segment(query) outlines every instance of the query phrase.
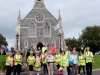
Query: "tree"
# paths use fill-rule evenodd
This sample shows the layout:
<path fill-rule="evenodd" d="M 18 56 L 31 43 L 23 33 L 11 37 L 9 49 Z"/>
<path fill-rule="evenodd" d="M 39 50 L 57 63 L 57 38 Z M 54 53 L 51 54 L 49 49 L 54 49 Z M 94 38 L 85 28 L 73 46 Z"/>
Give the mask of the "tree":
<path fill-rule="evenodd" d="M 80 45 L 81 42 L 77 40 L 79 39 L 75 39 L 74 37 L 72 38 L 65 39 L 66 45 L 69 46 L 69 47 L 72 51 L 73 46 L 74 47 L 79 51 L 81 48 L 81 43 Z"/>
<path fill-rule="evenodd" d="M 1 34 L 0 35 L 0 48 L 2 45 L 7 46 L 8 46 L 8 44 L 5 37 Z"/>
<path fill-rule="evenodd" d="M 100 50 L 100 26 L 90 26 L 86 27 L 85 29 L 83 29 L 82 33 L 79 38 L 79 41 L 83 41 L 82 42 L 81 46 L 82 44 L 84 48 L 85 47 L 89 46 L 94 54 L 96 52 L 99 50 Z"/>

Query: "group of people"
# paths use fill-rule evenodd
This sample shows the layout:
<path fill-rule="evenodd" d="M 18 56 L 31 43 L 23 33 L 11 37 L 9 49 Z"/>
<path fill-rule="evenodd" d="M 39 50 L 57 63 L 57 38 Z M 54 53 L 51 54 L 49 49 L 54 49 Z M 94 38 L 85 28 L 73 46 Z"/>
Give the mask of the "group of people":
<path fill-rule="evenodd" d="M 45 46 L 44 48 L 43 46 L 42 51 L 35 51 L 35 53 L 34 55 L 34 51 L 31 50 L 29 53 L 29 56 L 26 57 L 29 70 L 29 75 L 33 75 L 35 73 L 33 72 L 35 68 L 35 71 L 36 69 L 37 75 L 41 75 L 40 74 L 42 67 L 44 71 L 44 75 L 54 75 L 54 66 L 58 67 L 57 68 L 58 75 L 80 75 L 81 71 L 81 67 L 83 70 L 83 75 L 92 75 L 92 63 L 94 63 L 93 54 L 90 50 L 90 49 L 91 48 L 87 47 L 85 52 L 80 51 L 79 54 L 76 50 L 76 48 L 72 48 L 74 49 L 72 51 L 68 50 L 68 46 L 65 47 L 65 50 L 61 50 L 63 51 L 61 53 L 60 50 L 55 48 L 53 45 L 50 49 L 49 51 Z M 11 75 L 11 71 L 12 67 L 14 67 L 14 71 L 13 75 L 16 75 L 17 72 L 17 75 L 20 75 L 22 64 L 22 55 L 21 55 L 19 50 L 17 50 L 17 52 L 13 58 L 12 56 L 12 52 L 10 52 L 8 57 L 6 59 L 6 75 Z"/>

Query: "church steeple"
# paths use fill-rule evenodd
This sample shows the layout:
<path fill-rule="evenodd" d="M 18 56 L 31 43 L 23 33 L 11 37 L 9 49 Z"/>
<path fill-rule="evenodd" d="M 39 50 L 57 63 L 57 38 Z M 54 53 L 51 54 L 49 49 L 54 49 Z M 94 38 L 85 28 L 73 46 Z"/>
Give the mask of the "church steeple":
<path fill-rule="evenodd" d="M 19 13 L 17 21 L 18 21 L 18 24 L 20 24 L 21 20 L 20 10 L 19 9 Z"/>
<path fill-rule="evenodd" d="M 58 20 L 62 20 L 60 12 L 60 9 L 59 11 L 59 15 Z"/>
<path fill-rule="evenodd" d="M 60 14 L 60 10 L 59 11 L 58 23 L 59 27 L 59 32 L 62 33 L 62 19 Z"/>

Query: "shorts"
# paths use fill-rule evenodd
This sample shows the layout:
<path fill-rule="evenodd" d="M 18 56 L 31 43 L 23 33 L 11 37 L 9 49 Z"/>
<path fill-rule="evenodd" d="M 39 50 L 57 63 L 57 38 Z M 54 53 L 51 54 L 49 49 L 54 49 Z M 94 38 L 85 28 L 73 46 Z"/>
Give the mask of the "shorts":
<path fill-rule="evenodd" d="M 40 68 L 36 68 L 36 70 L 37 72 L 41 71 L 41 68 L 39 67 Z"/>
<path fill-rule="evenodd" d="M 29 65 L 29 71 L 33 71 L 33 66 L 31 65 Z"/>

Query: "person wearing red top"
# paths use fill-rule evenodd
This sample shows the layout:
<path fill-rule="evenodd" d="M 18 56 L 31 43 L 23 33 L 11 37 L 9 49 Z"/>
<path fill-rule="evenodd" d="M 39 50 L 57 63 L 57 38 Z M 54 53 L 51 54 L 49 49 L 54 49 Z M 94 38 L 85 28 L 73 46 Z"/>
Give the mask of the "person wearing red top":
<path fill-rule="evenodd" d="M 50 50 L 52 53 L 53 54 L 57 53 L 56 52 L 56 47 L 54 45 L 53 43 L 50 49 Z"/>

